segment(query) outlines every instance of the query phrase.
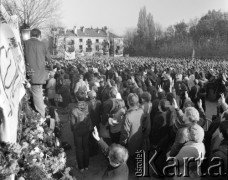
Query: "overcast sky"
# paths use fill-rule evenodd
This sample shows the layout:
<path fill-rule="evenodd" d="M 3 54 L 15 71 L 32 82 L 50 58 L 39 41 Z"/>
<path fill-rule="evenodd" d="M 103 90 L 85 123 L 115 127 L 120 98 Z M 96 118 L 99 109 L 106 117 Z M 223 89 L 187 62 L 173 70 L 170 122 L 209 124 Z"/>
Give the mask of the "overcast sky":
<path fill-rule="evenodd" d="M 115 33 L 119 35 L 123 35 L 128 28 L 132 28 L 137 27 L 138 16 L 140 8 L 146 5 L 147 12 L 150 12 L 154 16 L 154 21 L 160 23 L 164 29 L 165 28 L 183 20 L 186 22 L 196 17 L 200 17 L 205 14 L 210 10 L 214 9 L 228 12 L 228 0 L 63 0 L 61 11 L 62 11 L 62 21 L 64 25 L 68 28 L 72 29 L 74 25 L 78 26 L 93 27 L 93 28 L 106 26 Z"/>

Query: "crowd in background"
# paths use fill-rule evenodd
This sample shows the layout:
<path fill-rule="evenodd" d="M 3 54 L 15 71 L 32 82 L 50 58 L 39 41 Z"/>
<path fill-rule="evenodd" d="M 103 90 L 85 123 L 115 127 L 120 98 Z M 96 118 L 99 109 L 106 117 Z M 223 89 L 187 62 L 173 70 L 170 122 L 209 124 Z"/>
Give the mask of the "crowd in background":
<path fill-rule="evenodd" d="M 200 154 L 208 160 L 203 163 L 202 171 L 208 170 L 206 168 L 214 162 L 209 160 L 213 157 L 222 157 L 224 164 L 224 172 L 227 172 L 228 131 L 227 90 L 227 66 L 225 62 L 193 59 L 147 58 L 140 57 L 136 58 L 110 58 L 82 57 L 72 61 L 51 61 L 47 64 L 50 69 L 49 78 L 44 86 L 47 98 L 46 105 L 51 106 L 60 107 L 63 113 L 68 113 L 69 120 L 71 124 L 71 129 L 74 135 L 74 140 L 76 148 L 76 156 L 79 170 L 83 172 L 89 169 L 89 159 L 91 154 L 96 155 L 100 147 L 110 163 L 102 179 L 128 179 L 129 172 L 134 171 L 135 167 L 135 155 L 136 151 L 142 149 L 146 152 L 157 150 L 162 153 L 156 161 L 160 173 L 165 166 L 167 157 L 176 157 L 180 163 L 181 170 L 184 169 L 183 157 L 192 157 L 197 158 Z M 212 117 L 206 117 L 206 99 L 218 100 L 217 113 Z M 197 165 L 193 163 L 190 168 L 190 178 L 199 178 L 197 171 Z M 187 178 L 174 176 L 174 179 Z M 157 177 L 161 174 L 151 173 Z M 225 176 L 220 176 L 220 178 L 225 178 Z"/>

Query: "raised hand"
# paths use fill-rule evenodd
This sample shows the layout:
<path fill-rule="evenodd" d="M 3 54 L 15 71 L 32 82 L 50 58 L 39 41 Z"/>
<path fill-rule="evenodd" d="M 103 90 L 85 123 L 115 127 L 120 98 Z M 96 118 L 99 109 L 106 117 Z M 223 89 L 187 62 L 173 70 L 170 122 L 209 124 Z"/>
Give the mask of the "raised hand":
<path fill-rule="evenodd" d="M 226 82 L 227 81 L 227 77 L 225 73 L 222 74 L 223 80 L 224 81 Z"/>
<path fill-rule="evenodd" d="M 190 99 L 187 91 L 185 91 L 185 95 L 186 101 L 188 99 L 189 100 Z"/>
<path fill-rule="evenodd" d="M 118 77 L 118 74 L 115 70 L 115 76 Z"/>
<path fill-rule="evenodd" d="M 170 77 L 170 80 L 171 88 L 175 87 L 174 86 L 174 79 L 173 81 L 172 77 Z"/>
<path fill-rule="evenodd" d="M 110 118 L 109 117 L 108 121 L 111 126 L 114 126 L 118 124 L 119 123 L 116 119 Z"/>
<path fill-rule="evenodd" d="M 143 75 L 141 79 L 143 83 L 144 81 L 145 83 L 145 77 Z"/>
<path fill-rule="evenodd" d="M 158 85 L 158 92 L 162 92 L 163 90 L 161 87 L 161 85 Z"/>
<path fill-rule="evenodd" d="M 112 86 L 110 82 L 110 79 L 107 79 L 107 84 L 109 87 L 113 87 Z"/>
<path fill-rule="evenodd" d="M 225 103 L 225 97 L 223 93 L 221 95 L 221 103 Z"/>
<path fill-rule="evenodd" d="M 201 108 L 202 108 L 202 100 L 200 99 L 197 103 L 198 107 Z"/>
<path fill-rule="evenodd" d="M 175 98 L 173 98 L 173 103 L 172 104 L 175 109 L 179 108 L 178 107 L 177 103 Z"/>
<path fill-rule="evenodd" d="M 94 138 L 98 141 L 100 140 L 99 134 L 96 126 L 94 128 L 93 134 L 92 132 Z"/>

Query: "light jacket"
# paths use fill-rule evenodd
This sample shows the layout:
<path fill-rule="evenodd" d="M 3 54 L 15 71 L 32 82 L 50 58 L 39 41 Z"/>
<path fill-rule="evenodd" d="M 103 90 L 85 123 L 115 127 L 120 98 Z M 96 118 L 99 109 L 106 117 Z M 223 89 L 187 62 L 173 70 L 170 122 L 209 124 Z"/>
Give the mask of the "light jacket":
<path fill-rule="evenodd" d="M 144 112 L 142 108 L 138 107 L 131 107 L 126 113 L 126 114 L 121 131 L 120 143 L 126 146 L 129 152 L 130 157 L 131 156 L 135 155 L 135 152 L 140 149 L 142 148 L 142 142 L 143 138 L 142 125 L 144 117 Z"/>

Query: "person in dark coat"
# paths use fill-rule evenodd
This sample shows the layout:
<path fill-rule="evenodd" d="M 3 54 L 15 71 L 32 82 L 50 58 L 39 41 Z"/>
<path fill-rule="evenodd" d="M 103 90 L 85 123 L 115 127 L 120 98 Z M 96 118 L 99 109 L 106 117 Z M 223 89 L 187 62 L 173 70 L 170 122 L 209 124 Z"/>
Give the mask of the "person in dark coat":
<path fill-rule="evenodd" d="M 101 101 L 104 102 L 102 101 L 103 97 L 102 94 L 103 96 L 103 91 L 104 91 L 106 87 L 106 83 L 105 80 L 106 82 L 105 76 L 101 76 L 100 78 L 98 90 L 97 95 L 97 99 Z"/>
<path fill-rule="evenodd" d="M 102 124 L 106 124 L 108 121 L 109 116 L 112 109 L 114 103 L 113 102 L 115 98 L 116 100 L 117 90 L 115 88 L 111 88 L 109 92 L 109 99 L 104 102 L 103 107 L 102 122 Z"/>
<path fill-rule="evenodd" d="M 102 90 L 101 95 L 101 102 L 103 103 L 109 99 L 109 93 L 112 87 L 112 86 L 109 79 L 106 81 L 106 84 Z"/>
<path fill-rule="evenodd" d="M 78 100 L 75 108 L 72 109 L 69 116 L 71 124 L 71 128 L 73 132 L 76 152 L 76 158 L 80 172 L 84 172 L 84 170 L 88 170 L 89 162 L 89 136 L 92 129 L 92 124 L 88 108 L 88 103 L 86 100 L 86 94 L 84 91 L 83 93 L 79 93 L 76 98 Z"/>
<path fill-rule="evenodd" d="M 62 102 L 59 103 L 59 106 L 63 108 L 66 108 L 67 107 L 70 102 L 71 104 L 71 97 L 70 88 L 68 87 L 64 84 L 62 84 L 57 91 L 62 97 Z"/>
<path fill-rule="evenodd" d="M 101 120 L 101 114 L 102 106 L 101 101 L 96 99 L 96 92 L 92 90 L 88 92 L 89 101 L 88 104 L 88 108 L 92 124 L 93 127 L 99 127 L 99 124 Z M 98 154 L 98 150 L 99 150 L 98 146 L 96 142 L 92 136 L 92 134 L 90 134 L 89 139 L 89 148 L 93 150 L 91 151 L 90 152 L 90 156 L 94 156 L 94 155 Z"/>
<path fill-rule="evenodd" d="M 45 106 L 43 98 L 43 91 L 42 87 L 45 83 L 46 85 L 46 80 L 48 80 L 48 72 L 47 72 L 45 67 L 46 65 L 46 61 L 51 61 L 51 59 L 47 49 L 44 43 L 40 41 L 41 34 L 41 30 L 34 28 L 36 29 L 32 29 L 31 34 L 31 39 L 25 41 L 25 60 L 28 65 L 28 66 L 33 72 L 31 76 L 31 88 L 35 109 L 40 113 L 43 118 L 45 117 Z"/>
<path fill-rule="evenodd" d="M 156 149 L 160 154 L 158 158 L 157 158 L 155 162 L 158 166 L 159 171 L 162 172 L 163 167 L 165 166 L 166 158 L 166 153 L 169 146 L 171 145 L 169 141 L 169 134 L 170 122 L 168 121 L 167 114 L 166 101 L 168 100 L 163 99 L 158 102 L 157 109 L 151 123 L 152 124 L 151 126 L 150 141 L 152 149 L 154 150 Z"/>
<path fill-rule="evenodd" d="M 92 90 L 88 92 L 89 102 L 88 107 L 89 105 L 89 111 L 91 118 L 93 127 L 99 127 L 99 123 L 101 122 L 101 114 L 102 106 L 101 101 L 96 99 L 96 92 Z"/>
<path fill-rule="evenodd" d="M 206 112 L 206 90 L 205 86 L 202 81 L 199 81 L 199 87 L 198 98 L 202 100 L 202 106 L 205 112 Z"/>
<path fill-rule="evenodd" d="M 190 96 L 191 100 L 194 104 L 197 109 L 198 109 L 197 103 L 198 101 L 198 95 L 200 87 L 198 84 L 198 79 L 195 79 L 194 82 L 194 86 L 192 86 L 189 93 L 189 98 Z"/>
<path fill-rule="evenodd" d="M 217 158 L 221 158 L 224 164 L 223 175 L 214 177 L 205 177 L 210 180 L 214 179 L 219 180 L 226 180 L 227 178 L 227 173 L 226 173 L 228 170 L 228 121 L 222 121 L 219 126 L 219 130 L 224 139 L 223 139 L 218 148 L 219 149 L 214 150 L 210 158 L 211 159 L 216 157 Z M 210 166 L 217 164 L 217 162 L 215 161 L 210 161 Z M 215 173 L 220 174 L 219 172 L 214 172 L 215 175 Z"/>
<path fill-rule="evenodd" d="M 180 93 L 180 104 L 179 102 L 180 106 L 180 110 L 181 109 L 183 108 L 186 97 L 185 96 L 186 92 L 189 93 L 188 81 L 188 77 L 185 77 L 181 84 L 181 86 L 180 90 L 181 88 Z"/>
<path fill-rule="evenodd" d="M 104 132 L 106 134 L 108 133 L 109 135 L 109 127 L 108 120 L 111 114 L 111 111 L 114 106 L 114 102 L 116 98 L 117 92 L 118 91 L 114 88 L 111 88 L 109 92 L 109 99 L 107 100 L 103 103 L 103 107 L 101 108 L 103 108 L 101 124 L 102 127 L 104 126 L 105 128 L 100 128 L 100 132 L 101 136 L 106 142 L 106 143 L 110 144 L 111 142 L 111 140 L 109 136 L 105 137 L 104 138 L 103 133 L 101 133 L 101 131 Z"/>
<path fill-rule="evenodd" d="M 154 116 L 153 119 L 151 119 L 152 122 L 150 138 L 151 139 L 151 143 L 153 146 L 162 145 L 159 143 L 163 142 L 161 140 L 165 139 L 168 131 L 169 123 L 167 119 L 167 113 L 166 100 L 162 99 L 164 100 L 159 101 L 157 107 L 157 111 L 156 111 Z M 165 144 L 167 144 L 166 142 Z"/>
<path fill-rule="evenodd" d="M 127 165 L 128 153 L 127 149 L 122 146 L 118 144 L 112 144 L 110 147 L 100 138 L 96 127 L 95 126 L 93 133 L 94 138 L 96 139 L 102 151 L 102 152 L 109 161 L 109 164 L 102 177 L 102 180 L 128 180 L 129 172 L 128 166 Z"/>

